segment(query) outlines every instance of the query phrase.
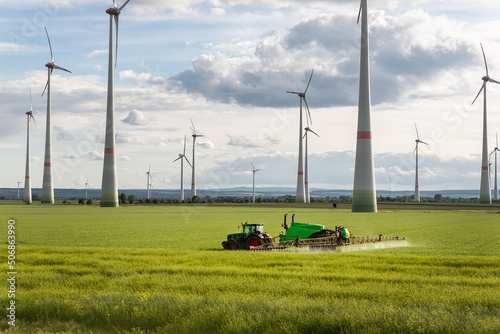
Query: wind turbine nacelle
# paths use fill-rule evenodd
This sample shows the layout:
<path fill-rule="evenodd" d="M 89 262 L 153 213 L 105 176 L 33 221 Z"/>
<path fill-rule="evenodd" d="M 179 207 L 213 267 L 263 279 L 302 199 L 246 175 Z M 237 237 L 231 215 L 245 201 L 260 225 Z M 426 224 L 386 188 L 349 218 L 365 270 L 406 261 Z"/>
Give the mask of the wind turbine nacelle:
<path fill-rule="evenodd" d="M 54 64 L 52 63 L 47 63 L 45 66 L 49 68 L 53 68 L 54 66 Z"/>
<path fill-rule="evenodd" d="M 106 10 L 106 14 L 107 13 L 111 15 L 116 15 L 120 14 L 120 13 L 117 8 L 108 8 L 110 9 Z"/>
<path fill-rule="evenodd" d="M 485 81 L 489 81 L 490 80 L 489 76 L 485 76 L 481 78 L 483 79 L 481 80 Z"/>

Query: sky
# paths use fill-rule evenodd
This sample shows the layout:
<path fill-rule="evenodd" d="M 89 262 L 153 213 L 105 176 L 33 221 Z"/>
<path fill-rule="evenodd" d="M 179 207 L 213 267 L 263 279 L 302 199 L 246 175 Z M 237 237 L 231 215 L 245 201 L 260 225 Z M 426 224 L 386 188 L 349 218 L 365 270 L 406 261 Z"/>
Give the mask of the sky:
<path fill-rule="evenodd" d="M 146 173 L 150 165 L 154 189 L 178 189 L 180 185 L 180 162 L 173 162 L 183 150 L 184 137 L 187 141 L 186 156 L 192 161 L 192 120 L 200 136 L 196 142 L 197 189 L 212 189 L 252 185 L 252 162 L 259 170 L 256 174 L 256 187 L 296 187 L 299 134 L 299 98 L 285 91 L 303 91 L 313 67 L 314 73 L 307 95 L 312 121 L 311 127 L 320 137 L 309 137 L 309 188 L 352 189 L 354 170 L 359 80 L 360 26 L 356 23 L 359 6 L 358 0 L 315 1 L 251 0 L 131 0 L 120 15 L 117 62 L 115 73 L 115 125 L 117 132 L 118 188 L 123 189 L 146 188 Z M 482 98 L 471 104 L 481 87 L 485 69 L 480 43 L 484 46 L 490 76 L 500 81 L 500 18 L 500 2 L 491 0 L 464 1 L 416 0 L 369 0 L 370 52 L 373 145 L 376 189 L 409 190 L 414 189 L 416 123 L 420 139 L 430 145 L 419 145 L 419 177 L 421 190 L 478 189 L 480 182 L 482 135 Z M 55 188 L 83 188 L 88 179 L 90 188 L 100 188 L 102 180 L 107 84 L 109 17 L 104 11 L 113 5 L 112 1 L 27 0 L 23 2 L 0 0 L 0 56 L 4 65 L 0 74 L 0 154 L 1 160 L 0 187 L 17 188 L 17 181 L 24 181 L 26 150 L 26 113 L 30 106 L 30 88 L 36 125 L 31 125 L 31 174 L 33 188 L 41 188 L 45 139 L 46 96 L 41 97 L 47 78 L 46 64 L 51 60 L 44 26 L 49 32 L 56 64 L 73 72 L 54 71 L 52 77 L 52 139 Z M 488 83 L 488 139 L 490 152 L 495 148 L 495 132 L 500 130 L 500 85 Z M 185 163 L 184 178 L 185 189 L 189 189 L 191 171 Z"/>

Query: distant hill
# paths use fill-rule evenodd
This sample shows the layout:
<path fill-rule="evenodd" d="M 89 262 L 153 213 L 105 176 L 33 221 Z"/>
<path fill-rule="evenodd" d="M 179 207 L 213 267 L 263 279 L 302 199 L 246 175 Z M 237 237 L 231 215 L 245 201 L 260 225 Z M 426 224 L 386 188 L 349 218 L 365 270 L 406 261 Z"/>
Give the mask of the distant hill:
<path fill-rule="evenodd" d="M 236 197 L 252 197 L 252 187 L 233 187 L 235 188 L 211 189 L 198 189 L 196 194 L 200 197 L 210 196 L 215 197 L 229 196 Z M 444 197 L 469 199 L 478 197 L 480 190 L 441 190 L 437 191 L 421 191 L 421 197 L 433 197 L 437 194 L 441 194 Z M 256 197 L 276 197 L 290 195 L 295 195 L 295 188 L 287 187 L 268 187 L 256 189 Z M 85 189 L 56 189 L 54 191 L 55 198 L 60 199 L 72 199 L 85 198 Z M 331 197 L 352 196 L 352 190 L 341 190 L 317 189 L 313 188 L 311 191 L 311 196 L 316 197 Z M 151 192 L 151 198 L 178 198 L 181 191 L 172 189 L 153 189 Z M 404 196 L 409 196 L 413 195 L 413 190 L 403 191 L 398 191 L 378 190 L 377 196 L 389 197 Z M 16 199 L 18 196 L 18 188 L 0 188 L 0 199 Z M 147 198 L 147 193 L 146 189 L 119 189 L 118 193 L 132 194 L 138 198 Z M 88 188 L 88 198 L 95 199 L 99 199 L 101 193 L 100 189 Z M 31 194 L 41 196 L 41 188 L 33 188 Z M 185 197 L 190 197 L 190 190 L 185 190 Z M 20 198 L 24 197 L 22 187 L 19 191 Z"/>

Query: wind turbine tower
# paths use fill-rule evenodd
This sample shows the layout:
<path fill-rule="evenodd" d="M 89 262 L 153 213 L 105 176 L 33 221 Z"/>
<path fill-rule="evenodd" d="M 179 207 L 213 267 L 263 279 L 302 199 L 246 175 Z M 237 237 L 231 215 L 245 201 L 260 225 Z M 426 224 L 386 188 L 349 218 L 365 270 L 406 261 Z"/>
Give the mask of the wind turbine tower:
<path fill-rule="evenodd" d="M 305 171 L 305 189 L 306 203 L 310 203 L 309 183 L 308 174 L 308 132 L 310 132 L 319 137 L 319 135 L 313 131 L 310 127 L 306 127 L 304 136 L 305 138 L 305 168 L 304 173 Z"/>
<path fill-rule="evenodd" d="M 419 143 L 421 143 L 427 145 L 429 145 L 427 143 L 420 140 L 419 137 L 418 130 L 416 124 L 414 124 L 415 126 L 417 136 L 415 148 L 413 153 L 416 154 L 416 164 L 415 183 L 415 187 L 414 200 L 416 201 L 420 201 L 419 183 L 418 178 L 418 147 Z"/>
<path fill-rule="evenodd" d="M 113 0 L 114 7 L 107 9 L 106 13 L 110 15 L 109 36 L 108 72 L 108 81 L 107 100 L 106 119 L 105 142 L 104 154 L 103 171 L 100 207 L 119 207 L 118 195 L 116 159 L 114 115 L 114 69 L 113 62 L 116 67 L 116 54 L 113 58 L 114 33 L 113 35 L 113 17 L 116 25 L 116 52 L 118 46 L 117 42 L 118 36 L 119 16 L 124 8 L 130 0 L 127 0 L 122 6 L 118 8 L 115 0 Z"/>
<path fill-rule="evenodd" d="M 32 118 L 36 125 L 35 119 L 33 115 L 32 105 L 31 88 L 30 90 L 30 111 L 26 112 L 27 118 L 27 137 L 26 156 L 26 160 L 25 179 L 24 188 L 23 201 L 26 203 L 31 204 L 32 202 L 31 175 L 30 177 L 30 121 Z"/>
<path fill-rule="evenodd" d="M 355 165 L 353 192 L 352 212 L 377 212 L 376 192 L 372 148 L 372 137 L 370 115 L 370 106 L 371 102 L 370 91 L 369 47 L 368 25 L 367 4 L 367 0 L 361 0 L 360 9 L 358 15 L 358 24 L 361 14 L 361 42 L 359 94 L 357 139 Z"/>
<path fill-rule="evenodd" d="M 145 174 L 147 175 L 147 199 L 150 199 L 150 188 L 152 180 L 151 169 L 149 164 L 149 168 L 148 170 Z"/>
<path fill-rule="evenodd" d="M 180 180 L 181 184 L 180 193 L 180 201 L 182 202 L 184 199 L 184 190 L 183 171 L 183 167 L 184 159 L 193 169 L 193 167 L 187 158 L 185 154 L 186 152 L 186 135 L 184 138 L 184 149 L 182 154 L 179 154 L 179 157 L 172 162 L 174 162 L 180 159 L 181 161 L 181 176 Z"/>
<path fill-rule="evenodd" d="M 88 188 L 89 184 L 88 181 L 88 177 L 87 179 L 87 183 L 86 181 L 85 186 L 86 192 L 85 192 L 86 194 L 85 199 L 88 200 Z"/>
<path fill-rule="evenodd" d="M 259 169 L 255 169 L 254 165 L 252 164 L 254 163 L 251 163 L 252 167 L 253 179 L 253 197 L 252 202 L 255 203 L 255 173 L 260 170 Z"/>
<path fill-rule="evenodd" d="M 51 155 L 52 151 L 51 138 L 51 76 L 54 69 L 62 70 L 71 73 L 69 70 L 60 67 L 55 64 L 49 36 L 46 27 L 45 30 L 51 55 L 51 61 L 45 65 L 48 69 L 48 79 L 43 92 L 42 93 L 42 97 L 47 89 L 47 105 L 46 128 L 45 154 L 44 159 L 44 168 L 42 190 L 41 199 L 41 203 L 45 203 L 54 204 L 53 172 L 52 169 L 52 159 Z"/>
<path fill-rule="evenodd" d="M 494 187 L 493 198 L 494 200 L 498 200 L 498 193 L 497 174 L 497 152 L 500 152 L 500 151 L 498 143 L 498 134 L 496 134 L 496 146 L 493 151 L 495 160 L 494 159 L 495 164 L 494 177 Z"/>
<path fill-rule="evenodd" d="M 298 165 L 297 183 L 296 196 L 296 203 L 306 203 L 305 192 L 304 169 L 303 158 L 303 138 L 302 131 L 303 127 L 302 116 L 302 111 L 303 101 L 305 104 L 310 118 L 309 106 L 308 106 L 306 97 L 307 91 L 311 81 L 313 75 L 314 69 L 312 69 L 310 77 L 308 83 L 304 92 L 287 91 L 287 93 L 294 94 L 298 95 L 300 100 L 300 106 L 299 113 L 300 111 L 299 124 L 299 142 Z"/>
<path fill-rule="evenodd" d="M 17 193 L 18 193 L 17 198 L 19 201 L 20 197 L 20 185 L 22 182 L 23 181 L 19 181 L 19 177 L 17 183 L 18 187 L 17 185 L 18 190 Z"/>
<path fill-rule="evenodd" d="M 483 108 L 483 130 L 482 153 L 481 178 L 480 189 L 480 204 L 491 204 L 491 195 L 488 159 L 487 127 L 487 101 L 486 86 L 488 82 L 492 82 L 500 85 L 500 82 L 499 82 L 489 77 L 488 69 L 485 55 L 484 50 L 481 43 L 481 47 L 483 55 L 486 71 L 486 75 L 482 77 L 483 83 L 481 89 L 472 103 L 473 105 L 483 90 L 484 97 Z"/>
<path fill-rule="evenodd" d="M 193 141 L 193 155 L 192 162 L 193 160 L 192 167 L 192 173 L 191 192 L 191 198 L 195 196 L 196 196 L 196 181 L 195 162 L 195 148 L 196 138 L 198 137 L 202 137 L 203 135 L 198 134 L 197 135 L 196 130 L 193 122 L 191 118 L 192 129 L 193 133 L 192 135 Z"/>

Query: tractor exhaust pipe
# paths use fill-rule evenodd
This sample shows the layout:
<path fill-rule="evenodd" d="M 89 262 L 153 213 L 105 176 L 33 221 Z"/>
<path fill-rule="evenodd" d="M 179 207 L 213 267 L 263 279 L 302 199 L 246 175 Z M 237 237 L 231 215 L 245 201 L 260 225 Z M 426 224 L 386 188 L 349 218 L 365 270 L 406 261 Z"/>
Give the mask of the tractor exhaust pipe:
<path fill-rule="evenodd" d="M 292 222 L 294 222 L 295 213 L 294 215 L 293 213 L 292 218 Z"/>
<path fill-rule="evenodd" d="M 286 230 L 288 229 L 287 222 L 287 214 L 284 214 L 284 224 L 283 222 L 282 227 Z"/>

